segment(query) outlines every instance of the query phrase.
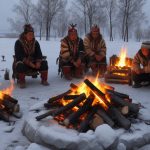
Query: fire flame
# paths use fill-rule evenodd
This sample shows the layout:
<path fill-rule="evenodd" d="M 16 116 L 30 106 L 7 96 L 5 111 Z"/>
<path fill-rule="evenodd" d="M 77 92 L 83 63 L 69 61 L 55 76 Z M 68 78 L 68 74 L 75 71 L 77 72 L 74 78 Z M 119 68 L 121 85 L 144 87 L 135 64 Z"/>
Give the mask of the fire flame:
<path fill-rule="evenodd" d="M 83 82 L 79 84 L 77 90 L 72 92 L 71 95 L 77 95 L 75 94 L 79 95 L 83 93 L 85 93 L 87 98 L 91 93 L 90 87 L 89 89 L 86 84 Z M 98 76 L 99 78 L 99 74 L 97 74 L 96 78 L 93 80 L 91 77 L 90 82 L 91 80 L 93 84 L 104 93 L 106 93 L 106 89 L 110 89 L 108 88 L 110 87 L 105 84 L 100 82 Z M 108 108 L 104 101 L 98 96 L 97 97 L 96 93 L 92 93 L 95 95 L 95 98 L 92 104 L 93 105 L 97 104 L 98 102 L 101 106 L 102 105 L 103 108 L 106 109 Z M 65 106 L 66 105 L 72 101 L 65 101 L 63 98 L 60 102 Z M 73 110 L 73 111 L 77 111 L 78 109 L 78 107 L 74 107 Z M 83 100 L 80 105 L 82 106 L 84 102 Z"/>
<path fill-rule="evenodd" d="M 1 91 L 0 92 L 0 100 L 3 100 L 4 94 L 10 95 L 11 96 L 14 89 L 14 81 L 12 79 L 10 82 L 10 86 L 7 88 Z"/>
<path fill-rule="evenodd" d="M 121 52 L 119 56 L 119 61 L 116 65 L 116 66 L 123 67 L 127 65 L 126 63 L 127 49 L 125 48 L 121 48 Z"/>

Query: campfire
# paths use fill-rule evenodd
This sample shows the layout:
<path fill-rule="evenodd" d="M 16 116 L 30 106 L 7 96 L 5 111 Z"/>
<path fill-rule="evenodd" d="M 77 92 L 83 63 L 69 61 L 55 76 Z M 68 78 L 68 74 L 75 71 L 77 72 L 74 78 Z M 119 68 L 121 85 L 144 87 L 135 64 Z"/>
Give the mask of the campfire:
<path fill-rule="evenodd" d="M 11 121 L 10 118 L 11 115 L 17 117 L 18 117 L 17 114 L 19 112 L 20 108 L 18 102 L 18 100 L 17 100 L 12 97 L 11 96 L 12 92 L 14 88 L 13 80 L 12 82 L 11 80 L 11 84 L 10 87 L 7 88 L 3 90 L 0 90 L 0 119 L 6 121 L 6 122 L 10 122 Z"/>
<path fill-rule="evenodd" d="M 124 47 L 123 49 L 122 47 L 121 52 L 119 57 L 115 55 L 114 54 L 111 58 L 110 56 L 110 64 L 107 69 L 107 71 L 105 75 L 105 82 L 112 83 L 116 83 L 127 84 L 131 85 L 131 71 L 132 59 L 125 56 L 127 56 L 127 51 Z"/>
<path fill-rule="evenodd" d="M 133 117 L 133 118 L 137 116 L 139 111 L 139 104 L 132 103 L 132 99 L 128 96 L 130 95 L 125 94 L 115 91 L 114 87 L 108 85 L 104 83 L 98 81 L 98 76 L 92 83 L 89 79 L 85 79 L 81 84 L 77 85 L 76 85 L 72 83 L 70 85 L 70 89 L 67 91 L 61 94 L 54 97 L 51 97 L 44 105 L 46 109 L 48 109 L 49 110 L 45 113 L 36 117 L 36 120 L 39 121 L 49 116 L 51 116 L 56 120 L 57 120 L 59 124 L 66 126 L 68 128 L 73 128 L 79 131 L 80 132 L 85 132 L 90 129 L 91 129 L 95 130 L 97 126 L 101 125 L 105 123 L 106 123 L 112 127 L 122 127 L 126 129 L 130 129 L 131 123 L 130 118 Z"/>

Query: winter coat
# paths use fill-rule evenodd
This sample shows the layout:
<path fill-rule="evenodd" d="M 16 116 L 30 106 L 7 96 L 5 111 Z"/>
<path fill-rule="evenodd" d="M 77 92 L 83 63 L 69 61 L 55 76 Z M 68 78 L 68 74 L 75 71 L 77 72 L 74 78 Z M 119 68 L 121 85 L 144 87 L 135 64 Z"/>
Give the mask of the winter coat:
<path fill-rule="evenodd" d="M 62 60 L 66 62 L 72 60 L 72 58 L 75 62 L 78 58 L 82 57 L 83 54 L 84 56 L 84 49 L 83 40 L 80 38 L 76 38 L 78 39 L 74 42 L 71 41 L 67 35 L 65 38 L 61 40 L 61 43 L 60 56 L 62 59 Z"/>
<path fill-rule="evenodd" d="M 35 62 L 40 61 L 38 62 L 42 61 L 42 54 L 40 46 L 38 42 L 37 40 L 36 42 L 35 38 L 30 44 L 25 40 L 23 35 L 21 35 L 21 36 L 15 43 L 15 57 L 17 62 L 21 61 L 22 62 L 28 65 L 31 62 L 29 61 Z"/>
<path fill-rule="evenodd" d="M 104 56 L 105 58 L 106 54 L 106 45 L 104 39 L 103 39 L 101 34 L 100 33 L 97 39 L 93 39 L 91 35 L 91 33 L 90 33 L 86 35 L 84 39 L 84 43 L 86 55 L 90 57 L 91 56 L 94 54 Z"/>
<path fill-rule="evenodd" d="M 139 50 L 134 57 L 132 64 L 132 70 L 136 72 L 137 71 L 140 69 L 141 69 L 141 66 L 143 68 L 145 73 L 150 73 L 150 56 L 147 58 L 143 55 L 141 50 Z"/>

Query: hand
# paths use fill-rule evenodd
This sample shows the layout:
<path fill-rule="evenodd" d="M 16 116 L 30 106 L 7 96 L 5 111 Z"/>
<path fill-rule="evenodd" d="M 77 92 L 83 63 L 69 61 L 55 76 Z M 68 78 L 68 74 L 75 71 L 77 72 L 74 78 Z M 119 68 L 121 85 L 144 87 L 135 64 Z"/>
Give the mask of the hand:
<path fill-rule="evenodd" d="M 31 62 L 30 61 L 29 66 L 32 68 L 36 68 L 35 64 Z"/>
<path fill-rule="evenodd" d="M 95 57 L 97 61 L 101 61 L 103 57 L 104 56 L 98 55 L 95 54 Z"/>
<path fill-rule="evenodd" d="M 140 69 L 136 70 L 136 73 L 139 74 L 145 73 L 144 69 Z"/>
<path fill-rule="evenodd" d="M 40 62 L 36 62 L 35 67 L 37 69 L 39 69 L 41 65 L 41 63 Z"/>
<path fill-rule="evenodd" d="M 81 64 L 81 59 L 76 60 L 78 61 L 73 61 L 73 63 L 75 67 L 79 67 Z"/>

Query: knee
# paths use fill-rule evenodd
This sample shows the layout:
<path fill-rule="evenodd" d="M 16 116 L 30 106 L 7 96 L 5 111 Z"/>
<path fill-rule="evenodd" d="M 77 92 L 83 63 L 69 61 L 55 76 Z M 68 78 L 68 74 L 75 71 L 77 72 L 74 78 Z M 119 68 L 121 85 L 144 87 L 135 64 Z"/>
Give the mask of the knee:
<path fill-rule="evenodd" d="M 25 64 L 24 66 L 23 62 L 17 62 L 16 65 L 16 70 L 18 73 L 22 73 L 25 72 Z"/>
<path fill-rule="evenodd" d="M 41 71 L 48 70 L 48 62 L 45 60 L 41 62 L 41 68 L 40 69 Z"/>

